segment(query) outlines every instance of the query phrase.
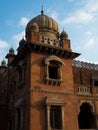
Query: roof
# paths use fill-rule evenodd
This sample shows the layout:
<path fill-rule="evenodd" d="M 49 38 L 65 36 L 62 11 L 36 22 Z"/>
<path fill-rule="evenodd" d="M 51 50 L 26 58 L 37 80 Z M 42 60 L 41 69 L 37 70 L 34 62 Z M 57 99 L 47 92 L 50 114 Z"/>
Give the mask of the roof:
<path fill-rule="evenodd" d="M 83 61 L 79 61 L 73 60 L 72 64 L 74 68 L 75 67 L 88 69 L 97 70 L 98 70 L 98 64 L 88 63 Z"/>

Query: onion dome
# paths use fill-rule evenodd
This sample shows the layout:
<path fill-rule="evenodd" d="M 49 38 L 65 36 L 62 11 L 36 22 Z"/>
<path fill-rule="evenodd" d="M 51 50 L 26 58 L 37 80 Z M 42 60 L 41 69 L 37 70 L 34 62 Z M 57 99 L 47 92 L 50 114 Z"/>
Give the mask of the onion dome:
<path fill-rule="evenodd" d="M 15 49 L 11 48 L 10 47 L 9 54 L 14 54 L 14 50 Z"/>
<path fill-rule="evenodd" d="M 34 26 L 36 28 L 37 27 L 36 24 L 37 24 L 39 28 L 39 31 L 42 35 L 43 33 L 45 37 L 46 34 L 46 36 L 50 36 L 52 33 L 54 35 L 55 33 L 55 38 L 58 37 L 59 37 L 59 28 L 57 22 L 53 19 L 52 18 L 45 15 L 43 10 L 42 10 L 40 15 L 37 16 L 29 21 L 26 27 L 26 34 L 29 32 L 33 29 L 34 29 Z"/>
<path fill-rule="evenodd" d="M 60 38 L 63 39 L 68 39 L 68 35 L 64 30 L 64 28 L 60 35 Z"/>

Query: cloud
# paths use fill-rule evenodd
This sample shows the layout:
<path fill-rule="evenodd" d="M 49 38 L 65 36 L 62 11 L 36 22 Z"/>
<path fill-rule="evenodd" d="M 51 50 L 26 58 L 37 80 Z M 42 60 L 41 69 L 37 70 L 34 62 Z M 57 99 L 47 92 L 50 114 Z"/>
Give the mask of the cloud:
<path fill-rule="evenodd" d="M 25 17 L 22 17 L 19 22 L 19 25 L 22 26 L 26 26 L 29 21 L 29 19 Z"/>
<path fill-rule="evenodd" d="M 89 38 L 86 43 L 86 47 L 92 47 L 96 42 L 96 38 L 93 36 Z"/>
<path fill-rule="evenodd" d="M 16 44 L 16 48 L 15 46 L 16 49 L 19 45 L 19 41 L 25 36 L 25 31 L 24 31 L 22 32 L 21 32 L 17 34 L 16 34 L 13 36 L 12 37 L 14 44 Z"/>
<path fill-rule="evenodd" d="M 25 33 L 24 31 L 18 34 L 15 34 L 13 37 L 13 38 L 15 41 L 19 41 L 24 37 Z"/>
<path fill-rule="evenodd" d="M 76 23 L 82 24 L 86 24 L 95 20 L 96 19 L 95 15 L 96 16 L 98 12 L 98 0 L 87 0 L 86 2 L 82 3 L 81 7 L 70 14 L 69 14 L 67 18 L 66 18 L 62 21 L 64 25 L 65 24 Z"/>
<path fill-rule="evenodd" d="M 4 59 L 8 51 L 9 45 L 9 43 L 4 40 L 3 41 L 0 37 L 0 62 Z M 3 58 L 3 59 L 2 60 L 2 58 Z"/>
<path fill-rule="evenodd" d="M 85 31 L 86 37 L 86 46 L 85 47 L 91 48 L 92 46 L 95 47 L 98 40 L 98 37 L 97 39 L 96 35 L 89 31 L 87 31 L 86 33 Z"/>
<path fill-rule="evenodd" d="M 92 32 L 88 31 L 85 33 L 87 36 L 91 36 L 92 34 Z"/>
<path fill-rule="evenodd" d="M 78 10 L 74 13 L 76 14 L 72 14 L 66 18 L 63 22 L 63 24 L 66 23 L 64 24 L 75 23 L 87 23 L 93 20 L 93 15 L 88 12 L 86 12 L 82 10 Z"/>
<path fill-rule="evenodd" d="M 9 46 L 8 42 L 4 41 L 5 40 L 0 39 L 0 49 L 3 49 L 9 47 Z"/>
<path fill-rule="evenodd" d="M 48 8 L 46 12 L 47 12 L 47 15 L 48 13 L 50 17 L 57 21 L 59 21 L 58 16 L 59 15 L 57 11 L 51 8 Z"/>
<path fill-rule="evenodd" d="M 54 10 L 52 10 L 51 13 L 51 17 L 57 21 L 58 21 L 58 13 Z"/>
<path fill-rule="evenodd" d="M 88 12 L 95 13 L 98 11 L 98 0 L 88 0 L 85 6 L 85 9 L 88 10 L 90 11 Z"/>

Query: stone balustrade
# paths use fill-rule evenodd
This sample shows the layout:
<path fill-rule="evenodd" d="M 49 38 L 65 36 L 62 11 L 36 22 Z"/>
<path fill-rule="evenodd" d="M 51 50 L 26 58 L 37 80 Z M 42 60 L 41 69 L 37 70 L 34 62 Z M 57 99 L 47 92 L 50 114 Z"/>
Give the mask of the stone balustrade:
<path fill-rule="evenodd" d="M 91 93 L 91 88 L 87 86 L 76 86 L 75 89 L 75 93 L 76 93 L 80 95 L 90 95 Z"/>

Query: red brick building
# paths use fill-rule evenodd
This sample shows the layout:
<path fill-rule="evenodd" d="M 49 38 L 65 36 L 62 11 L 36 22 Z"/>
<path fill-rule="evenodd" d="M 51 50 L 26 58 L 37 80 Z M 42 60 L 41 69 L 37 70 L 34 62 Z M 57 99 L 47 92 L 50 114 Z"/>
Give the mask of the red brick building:
<path fill-rule="evenodd" d="M 63 30 L 60 35 L 59 27 L 55 20 L 45 15 L 42 9 L 41 14 L 30 20 L 26 27 L 25 34 L 25 39 L 23 39 L 19 42 L 19 46 L 17 50 L 17 54 L 15 56 L 13 48 L 11 48 L 6 56 L 8 60 L 8 65 L 4 60 L 1 64 L 0 69 L 0 124 L 0 130 L 70 130 L 75 129 L 73 130 L 86 129 L 96 129 L 98 125 L 98 65 L 73 60 L 81 54 L 73 52 L 71 47 L 70 40 L 67 33 Z"/>

